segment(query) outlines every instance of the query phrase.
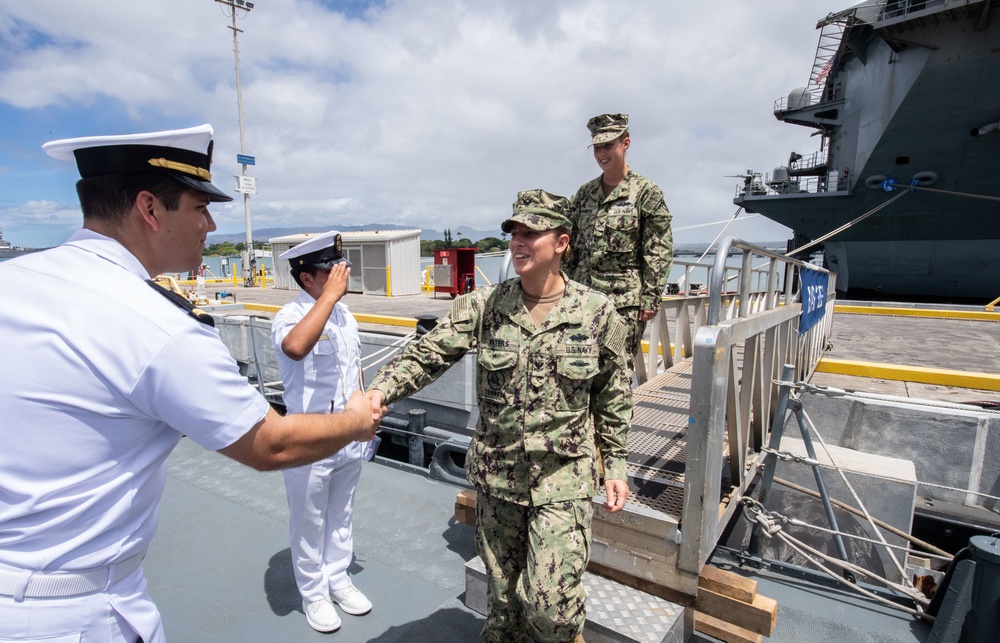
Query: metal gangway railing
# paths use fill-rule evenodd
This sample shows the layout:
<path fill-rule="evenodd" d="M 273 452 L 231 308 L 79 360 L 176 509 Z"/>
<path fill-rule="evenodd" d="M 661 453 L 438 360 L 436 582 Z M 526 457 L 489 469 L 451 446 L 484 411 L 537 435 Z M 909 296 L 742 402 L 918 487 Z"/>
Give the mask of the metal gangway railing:
<path fill-rule="evenodd" d="M 783 364 L 793 364 L 797 381 L 809 379 L 829 341 L 834 307 L 835 276 L 826 270 L 730 237 L 723 240 L 717 251 L 708 291 L 706 318 L 692 333 L 694 338 L 689 359 L 683 346 L 681 358 L 691 360 L 690 415 L 686 443 L 685 489 L 681 519 L 682 537 L 676 566 L 685 573 L 698 574 L 718 542 L 722 531 L 740 504 L 734 501 L 746 493 L 765 458 L 772 418 L 775 411 Z M 808 307 L 821 314 L 815 324 L 800 332 L 800 316 L 803 310 L 802 271 L 813 271 L 810 282 L 820 280 L 822 292 L 812 286 L 805 294 Z M 742 254 L 739 266 L 728 266 L 727 259 L 734 248 Z M 721 510 L 717 500 L 727 497 L 731 500 Z M 662 317 L 671 302 L 664 302 L 658 317 Z M 670 353 L 668 344 L 661 349 L 665 358 Z M 730 488 L 721 488 L 725 477 Z"/>

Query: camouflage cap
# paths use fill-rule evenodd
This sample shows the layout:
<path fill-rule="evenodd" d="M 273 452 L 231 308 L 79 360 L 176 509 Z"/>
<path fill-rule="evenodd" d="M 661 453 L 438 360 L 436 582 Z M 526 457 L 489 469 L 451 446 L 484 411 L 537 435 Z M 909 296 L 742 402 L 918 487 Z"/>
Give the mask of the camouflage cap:
<path fill-rule="evenodd" d="M 614 140 L 628 130 L 628 114 L 604 114 L 593 117 L 588 121 L 587 126 L 592 136 L 591 146 L 602 144 Z"/>
<path fill-rule="evenodd" d="M 565 197 L 554 195 L 540 189 L 520 191 L 517 198 L 513 205 L 513 215 L 501 224 L 501 230 L 506 233 L 510 232 L 514 223 L 520 223 L 533 230 L 544 231 L 562 227 L 568 231 L 572 231 L 572 221 L 574 209 L 570 201 Z"/>

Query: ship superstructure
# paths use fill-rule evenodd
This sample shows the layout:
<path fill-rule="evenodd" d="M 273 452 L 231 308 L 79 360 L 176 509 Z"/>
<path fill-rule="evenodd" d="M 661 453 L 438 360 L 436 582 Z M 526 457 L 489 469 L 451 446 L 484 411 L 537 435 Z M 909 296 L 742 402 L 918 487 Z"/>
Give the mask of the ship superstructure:
<path fill-rule="evenodd" d="M 828 267 L 837 272 L 838 289 L 882 297 L 894 295 L 994 299 L 1000 292 L 1000 141 L 1000 2 L 989 0 L 872 0 L 819 20 L 820 38 L 809 82 L 775 102 L 774 113 L 779 120 L 816 129 L 820 150 L 804 153 L 792 152 L 786 162 L 767 175 L 748 170 L 745 184 L 735 202 L 750 212 L 757 212 L 794 230 L 789 250 L 820 240 Z"/>

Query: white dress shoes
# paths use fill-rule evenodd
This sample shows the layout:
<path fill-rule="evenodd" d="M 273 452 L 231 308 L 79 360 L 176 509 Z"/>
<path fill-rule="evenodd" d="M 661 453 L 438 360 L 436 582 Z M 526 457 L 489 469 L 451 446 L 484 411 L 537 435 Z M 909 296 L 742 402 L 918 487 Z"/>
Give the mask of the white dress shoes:
<path fill-rule="evenodd" d="M 351 615 L 364 615 L 371 611 L 372 607 L 372 603 L 368 600 L 362 592 L 351 584 L 346 587 L 331 591 L 331 597 L 333 602 L 337 603 L 344 612 Z"/>
<path fill-rule="evenodd" d="M 323 598 L 321 600 L 309 603 L 303 601 L 303 609 L 308 623 L 314 630 L 326 633 L 338 630 L 341 626 L 341 620 L 335 608 L 329 599 Z"/>

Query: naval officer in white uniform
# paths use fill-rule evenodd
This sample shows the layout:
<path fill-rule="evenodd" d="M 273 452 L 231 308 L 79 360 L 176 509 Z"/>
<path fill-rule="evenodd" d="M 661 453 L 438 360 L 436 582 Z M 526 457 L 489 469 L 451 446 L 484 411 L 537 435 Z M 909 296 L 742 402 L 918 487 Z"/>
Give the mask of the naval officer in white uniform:
<path fill-rule="evenodd" d="M 358 324 L 341 299 L 346 293 L 351 266 L 342 255 L 342 237 L 336 230 L 306 240 L 281 254 L 279 259 L 289 261 L 293 278 L 303 291 L 276 314 L 271 326 L 281 380 L 284 386 L 283 399 L 289 414 L 338 412 L 345 408 L 353 392 L 363 391 Z M 367 614 L 373 606 L 363 593 L 355 588 L 347 573 L 353 555 L 352 518 L 355 489 L 361 473 L 363 444 L 355 441 L 330 457 L 311 464 L 283 470 L 289 511 L 290 547 L 297 585 L 303 600 L 303 610 L 310 626 L 324 633 L 339 629 L 342 623 L 330 599 L 349 615 Z"/>
<path fill-rule="evenodd" d="M 148 280 L 163 272 L 184 272 L 199 266 L 207 233 L 216 228 L 208 209 L 211 202 L 232 200 L 211 183 L 212 128 L 207 125 L 170 132 L 54 141 L 42 147 L 51 157 L 75 161 L 83 178 L 76 184 L 83 212 L 83 227 L 61 246 L 0 263 L 0 340 L 5 362 L 0 379 L 0 641 L 161 643 L 165 638 L 159 613 L 146 591 L 141 561 L 155 531 L 168 456 L 183 434 L 204 447 L 261 470 L 296 466 L 331 456 L 350 443 L 371 438 L 377 426 L 368 399 L 355 394 L 343 413 L 279 416 L 241 374 L 208 318 L 181 298 L 176 302 Z"/>

